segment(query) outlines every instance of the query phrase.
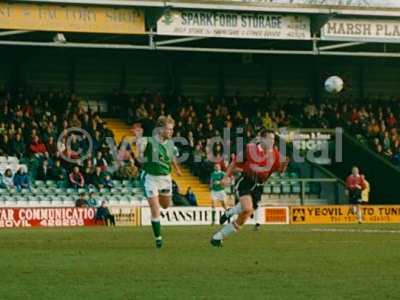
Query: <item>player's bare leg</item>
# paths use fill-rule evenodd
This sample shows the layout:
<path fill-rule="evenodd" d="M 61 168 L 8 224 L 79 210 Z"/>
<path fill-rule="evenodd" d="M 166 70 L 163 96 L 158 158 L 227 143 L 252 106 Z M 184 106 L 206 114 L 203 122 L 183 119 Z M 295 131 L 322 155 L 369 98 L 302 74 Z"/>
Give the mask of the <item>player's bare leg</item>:
<path fill-rule="evenodd" d="M 223 227 L 218 232 L 213 235 L 211 242 L 212 245 L 217 247 L 221 245 L 223 239 L 237 231 L 249 219 L 253 213 L 253 206 L 252 199 L 250 195 L 245 195 L 240 198 L 240 211 L 237 219 L 232 222 L 227 224 Z"/>
<path fill-rule="evenodd" d="M 166 196 L 160 195 L 159 197 L 159 201 L 160 205 L 163 209 L 167 209 L 171 204 L 171 200 L 172 200 L 171 196 Z"/>
<path fill-rule="evenodd" d="M 357 204 L 359 205 L 353 204 L 352 207 L 352 211 L 354 215 L 357 219 L 358 223 L 361 224 L 362 222 L 362 214 L 361 205 Z"/>

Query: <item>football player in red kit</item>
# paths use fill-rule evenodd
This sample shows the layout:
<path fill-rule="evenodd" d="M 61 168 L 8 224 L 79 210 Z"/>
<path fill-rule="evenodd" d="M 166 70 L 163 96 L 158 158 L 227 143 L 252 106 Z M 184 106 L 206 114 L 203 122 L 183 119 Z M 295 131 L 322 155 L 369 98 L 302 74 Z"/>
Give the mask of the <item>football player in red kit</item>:
<path fill-rule="evenodd" d="M 287 168 L 288 160 L 283 160 L 278 149 L 275 145 L 275 135 L 273 131 L 262 129 L 259 134 L 259 139 L 255 142 L 247 143 L 245 154 L 243 158 L 238 155 L 233 157 L 232 162 L 228 168 L 226 177 L 220 182 L 225 183 L 230 182 L 229 177 L 235 172 L 239 172 L 239 176 L 236 180 L 234 188 L 238 202 L 235 207 L 231 208 L 222 215 L 220 221 L 221 225 L 234 215 L 238 215 L 236 220 L 223 226 L 219 231 L 212 236 L 211 244 L 217 247 L 221 246 L 223 239 L 238 230 L 251 216 L 261 200 L 264 185 L 272 173 L 277 172 L 282 172 Z"/>

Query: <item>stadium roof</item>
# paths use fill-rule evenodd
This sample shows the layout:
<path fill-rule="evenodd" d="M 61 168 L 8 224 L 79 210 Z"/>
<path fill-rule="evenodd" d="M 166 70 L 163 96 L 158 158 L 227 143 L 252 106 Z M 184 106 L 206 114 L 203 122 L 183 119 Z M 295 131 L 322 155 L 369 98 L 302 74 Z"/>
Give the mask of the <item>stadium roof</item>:
<path fill-rule="evenodd" d="M 14 0 L 14 2 L 35 2 L 65 4 L 83 4 L 123 6 L 185 8 L 210 9 L 246 11 L 275 12 L 301 13 L 316 14 L 328 14 L 334 12 L 338 14 L 347 15 L 384 16 L 400 17 L 400 1 L 394 0 L 347 0 L 344 6 L 342 0 L 177 0 L 167 1 L 145 0 Z"/>

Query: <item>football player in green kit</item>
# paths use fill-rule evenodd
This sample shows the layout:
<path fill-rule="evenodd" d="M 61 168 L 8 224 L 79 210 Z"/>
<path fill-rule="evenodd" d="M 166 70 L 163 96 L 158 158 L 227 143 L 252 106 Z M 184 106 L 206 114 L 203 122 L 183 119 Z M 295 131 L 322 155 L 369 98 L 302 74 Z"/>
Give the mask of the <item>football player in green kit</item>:
<path fill-rule="evenodd" d="M 179 177 L 181 172 L 176 159 L 177 152 L 173 141 L 171 140 L 175 123 L 171 117 L 162 116 L 158 118 L 155 131 L 152 137 L 143 137 L 139 139 L 137 144 L 138 150 L 139 161 L 143 162 L 143 168 L 144 172 L 142 178 L 144 185 L 145 195 L 148 200 L 151 212 L 151 222 L 154 235 L 156 242 L 156 248 L 161 248 L 163 244 L 161 232 L 160 215 L 160 206 L 165 209 L 169 207 L 171 203 L 172 193 L 172 177 L 171 179 L 172 165 L 176 170 Z"/>

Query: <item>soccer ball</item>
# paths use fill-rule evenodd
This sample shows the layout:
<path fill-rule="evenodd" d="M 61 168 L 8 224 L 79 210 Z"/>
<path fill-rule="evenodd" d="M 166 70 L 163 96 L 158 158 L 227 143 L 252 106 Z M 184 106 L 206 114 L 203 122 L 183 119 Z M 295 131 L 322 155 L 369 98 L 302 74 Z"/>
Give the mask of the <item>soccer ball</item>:
<path fill-rule="evenodd" d="M 343 80 L 340 77 L 336 76 L 330 76 L 325 82 L 325 90 L 329 93 L 336 94 L 341 92 L 343 88 L 344 84 Z"/>

